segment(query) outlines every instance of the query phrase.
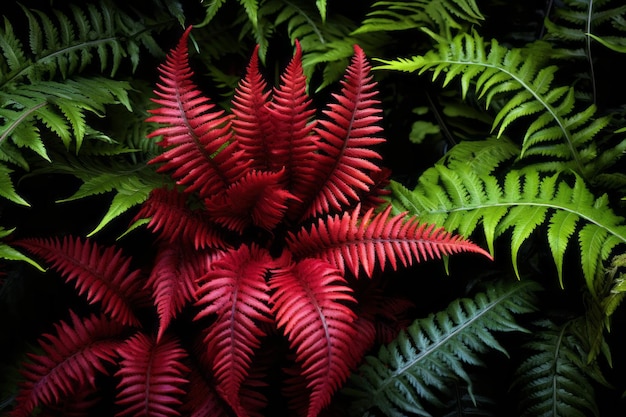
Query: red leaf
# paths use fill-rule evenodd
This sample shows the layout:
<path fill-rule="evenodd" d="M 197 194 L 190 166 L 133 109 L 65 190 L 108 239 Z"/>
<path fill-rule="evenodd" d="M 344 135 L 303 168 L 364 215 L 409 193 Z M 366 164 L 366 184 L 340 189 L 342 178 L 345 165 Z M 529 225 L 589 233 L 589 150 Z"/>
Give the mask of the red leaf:
<path fill-rule="evenodd" d="M 157 254 L 157 260 L 145 285 L 152 290 L 154 302 L 159 316 L 159 329 L 156 341 L 160 341 L 171 320 L 187 305 L 194 299 L 197 289 L 196 281 L 203 273 L 203 258 L 185 245 L 162 245 Z"/>
<path fill-rule="evenodd" d="M 313 198 L 305 217 L 340 210 L 359 200 L 359 193 L 368 192 L 373 184 L 372 175 L 381 169 L 374 163 L 382 157 L 371 147 L 385 141 L 382 137 L 376 136 L 383 130 L 378 124 L 381 118 L 382 111 L 377 108 L 379 102 L 375 97 L 377 93 L 370 72 L 370 67 L 361 48 L 355 45 L 355 54 L 347 70 L 345 78 L 342 82 L 343 87 L 340 94 L 332 94 L 337 103 L 329 104 L 324 113 L 328 119 L 320 121 L 315 131 L 321 138 L 318 145 L 321 152 L 318 166 L 317 193 Z"/>
<path fill-rule="evenodd" d="M 267 84 L 260 74 L 258 64 L 258 45 L 250 60 L 245 78 L 241 80 L 233 98 L 231 110 L 235 116 L 233 123 L 233 127 L 235 134 L 235 139 L 239 147 L 245 151 L 245 158 L 251 161 L 250 169 L 270 170 L 276 166 L 271 150 L 274 130 L 268 107 L 269 92 L 267 88 Z"/>
<path fill-rule="evenodd" d="M 215 229 L 215 224 L 211 223 L 204 212 L 197 210 L 193 210 L 186 204 L 187 196 L 175 190 L 161 189 L 153 189 L 148 199 L 142 206 L 135 219 L 150 218 L 148 226 L 154 233 L 158 233 L 171 244 L 182 242 L 189 242 L 197 249 L 208 248 L 224 248 L 228 246 L 223 239 L 219 230 Z"/>
<path fill-rule="evenodd" d="M 288 244 L 290 251 L 298 258 L 317 258 L 326 260 L 343 272 L 347 267 L 357 278 L 362 267 L 367 276 L 371 277 L 376 266 L 384 271 L 387 261 L 395 271 L 399 261 L 406 267 L 415 261 L 419 262 L 431 258 L 440 258 L 444 255 L 462 252 L 472 252 L 479 253 L 491 258 L 488 252 L 460 236 L 453 236 L 442 228 L 436 228 L 432 225 L 421 224 L 415 216 L 409 217 L 404 214 L 390 217 L 391 205 L 376 215 L 371 208 L 360 218 L 360 206 L 353 211 L 319 220 L 317 226 L 313 226 L 310 231 L 302 230 L 295 235 L 290 233 Z"/>
<path fill-rule="evenodd" d="M 180 416 L 179 410 L 182 404 L 181 398 L 186 391 L 188 380 L 184 375 L 190 371 L 183 362 L 188 354 L 182 349 L 178 340 L 168 335 L 164 336 L 160 342 L 144 334 L 139 333 L 128 340 L 119 350 L 122 361 L 116 375 L 120 380 L 117 387 L 118 391 L 115 403 L 123 409 L 115 415 L 120 417 L 127 416 L 163 417 Z"/>
<path fill-rule="evenodd" d="M 287 200 L 294 197 L 283 187 L 284 170 L 277 172 L 266 172 L 252 171 L 233 184 L 224 192 L 206 200 L 205 204 L 209 215 L 216 222 L 232 230 L 243 233 L 246 228 L 253 224 L 266 230 L 270 231 L 282 220 L 287 207 Z"/>
<path fill-rule="evenodd" d="M 340 272 L 326 262 L 316 259 L 305 259 L 296 264 L 275 270 L 269 282 L 270 287 L 274 292 L 271 297 L 272 311 L 277 320 L 277 325 L 284 328 L 284 332 L 289 340 L 291 348 L 295 350 L 297 360 L 302 368 L 302 373 L 306 378 L 311 391 L 308 416 L 317 416 L 321 409 L 329 403 L 332 395 L 347 379 L 355 362 L 351 354 L 351 347 L 356 335 L 356 331 L 353 322 L 356 318 L 355 314 L 345 303 L 355 302 L 351 292 Z"/>
<path fill-rule="evenodd" d="M 54 404 L 63 398 L 81 394 L 86 387 L 94 387 L 95 377 L 97 373 L 109 374 L 104 365 L 106 362 L 113 363 L 117 355 L 116 350 L 119 344 L 118 338 L 124 327 L 102 316 L 92 316 L 85 318 L 80 318 L 70 310 L 71 323 L 61 322 L 55 325 L 55 334 L 44 334 L 39 342 L 43 354 L 28 354 L 30 361 L 23 365 L 22 374 L 25 378 L 16 397 L 16 405 L 12 412 L 13 417 L 22 417 L 29 416 L 36 406 Z"/>
<path fill-rule="evenodd" d="M 22 239 L 15 244 L 23 247 L 44 259 L 65 278 L 66 282 L 74 281 L 79 294 L 86 297 L 90 304 L 101 303 L 103 311 L 113 319 L 125 325 L 141 326 L 133 311 L 133 307 L 137 304 L 143 304 L 146 294 L 142 290 L 142 284 L 139 270 L 130 271 L 131 259 L 124 256 L 120 250 L 114 247 L 101 247 L 96 243 L 71 236 L 65 236 L 61 242 L 57 238 L 47 239 Z"/>
<path fill-rule="evenodd" d="M 231 117 L 220 110 L 215 110 L 215 104 L 205 97 L 192 80 L 193 72 L 189 67 L 187 42 L 191 27 L 189 27 L 181 38 L 177 46 L 169 53 L 165 63 L 159 67 L 161 83 L 157 84 L 158 89 L 153 92 L 159 97 L 152 100 L 162 107 L 150 110 L 151 116 L 146 120 L 166 125 L 155 130 L 148 136 L 152 137 L 163 136 L 159 145 L 167 149 L 164 153 L 151 160 L 151 163 L 163 163 L 158 172 L 169 171 L 178 184 L 185 186 L 187 192 L 197 191 L 201 197 L 207 197 L 227 187 L 245 168 L 245 160 L 240 158 L 241 152 L 236 152 L 236 145 L 232 142 Z"/>
<path fill-rule="evenodd" d="M 313 133 L 315 122 L 312 118 L 315 114 L 315 110 L 312 106 L 312 102 L 306 92 L 307 86 L 302 66 L 302 52 L 300 44 L 296 41 L 296 52 L 281 77 L 281 83 L 275 90 L 269 107 L 273 124 L 273 138 L 271 150 L 272 158 L 272 169 L 276 171 L 285 168 L 287 188 L 299 201 L 304 197 L 309 195 L 309 189 L 316 170 L 318 166 L 318 157 L 316 143 L 318 139 Z M 301 205 L 301 203 L 292 202 L 297 205 Z"/>
<path fill-rule="evenodd" d="M 209 357 L 211 361 L 217 382 L 217 387 L 220 394 L 237 413 L 245 414 L 240 402 L 239 393 L 243 382 L 248 374 L 254 352 L 260 345 L 260 338 L 266 334 L 258 326 L 259 322 L 270 321 L 269 290 L 264 277 L 273 261 L 266 250 L 255 247 L 241 246 L 238 250 L 230 252 L 213 264 L 211 270 L 199 280 L 198 303 L 202 308 L 196 318 L 217 314 L 216 320 L 209 329 L 205 337 Z"/>

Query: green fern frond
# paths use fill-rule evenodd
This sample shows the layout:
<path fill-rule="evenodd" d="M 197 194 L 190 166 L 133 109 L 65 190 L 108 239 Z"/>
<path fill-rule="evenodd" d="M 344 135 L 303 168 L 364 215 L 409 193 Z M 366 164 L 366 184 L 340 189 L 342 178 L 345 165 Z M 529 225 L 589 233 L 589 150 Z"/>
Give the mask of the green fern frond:
<path fill-rule="evenodd" d="M 68 149 L 73 141 L 77 152 L 80 148 L 88 128 L 85 118 L 87 112 L 100 116 L 105 113 L 105 106 L 111 104 L 123 104 L 130 112 L 131 108 L 127 93 L 131 88 L 130 83 L 100 77 L 86 78 L 77 77 L 63 82 L 49 81 L 42 81 L 35 84 L 21 86 L 19 90 L 0 91 L 0 144 L 8 139 L 20 147 L 30 148 L 44 158 L 48 159 L 40 134 L 40 123 L 59 137 Z"/>
<path fill-rule="evenodd" d="M 596 198 L 587 187 L 580 177 L 574 176 L 572 185 L 558 174 L 542 177 L 534 170 L 511 170 L 501 184 L 494 176 L 488 174 L 480 175 L 470 170 L 467 165 L 458 164 L 452 169 L 438 164 L 424 172 L 415 188 L 410 190 L 395 182 L 390 185 L 393 192 L 392 203 L 397 210 L 419 215 L 424 221 L 434 223 L 469 237 L 481 223 L 489 250 L 494 254 L 494 239 L 511 230 L 511 255 L 515 272 L 519 277 L 518 254 L 521 247 L 539 227 L 545 227 L 546 238 L 557 269 L 559 280 L 563 286 L 563 262 L 565 251 L 574 236 L 578 242 L 582 270 L 590 291 L 594 292 L 594 279 L 603 262 L 608 259 L 615 245 L 626 243 L 626 226 L 623 218 L 614 213 L 610 206 L 606 195 Z"/>
<path fill-rule="evenodd" d="M 450 33 L 451 29 L 461 30 L 466 24 L 479 24 L 484 18 L 475 0 L 428 0 L 406 1 L 393 0 L 389 1 L 378 1 L 372 5 L 372 10 L 367 15 L 361 26 L 353 34 L 359 34 L 371 32 L 383 32 L 414 29 L 422 27 L 428 27 L 442 35 Z"/>
<path fill-rule="evenodd" d="M 381 348 L 377 356 L 366 356 L 365 363 L 351 377 L 344 392 L 353 398 L 353 413 L 360 416 L 364 411 L 377 407 L 384 414 L 390 416 L 404 416 L 410 413 L 425 416 L 429 415 L 425 408 L 425 403 L 440 406 L 444 399 L 450 395 L 450 381 L 463 381 L 472 396 L 472 379 L 468 376 L 467 365 L 482 365 L 481 355 L 493 349 L 507 354 L 494 336 L 494 332 L 515 331 L 527 331 L 515 323 L 514 315 L 534 311 L 534 293 L 539 287 L 530 280 L 513 284 L 494 283 L 483 293 L 478 294 L 472 299 L 466 298 L 454 300 L 446 310 L 415 321 L 388 345 Z"/>
<path fill-rule="evenodd" d="M 23 82 L 26 77 L 30 83 L 55 78 L 59 75 L 64 79 L 82 71 L 97 57 L 100 63 L 100 72 L 109 71 L 113 76 L 126 58 L 132 63 L 134 71 L 139 61 L 140 45 L 149 46 L 148 51 L 163 53 L 159 48 L 155 51 L 156 42 L 143 23 L 143 16 L 130 16 L 122 12 L 121 8 L 112 6 L 107 0 L 94 4 L 88 3 L 83 6 L 69 5 L 71 17 L 57 10 L 52 13 L 29 9 L 22 7 L 29 23 L 28 49 L 24 47 L 23 42 L 17 38 L 9 20 L 5 18 L 4 30 L 0 30 L 0 48 L 3 53 L 0 57 L 0 68 L 7 71 L 0 71 L 0 89 L 5 90 L 8 86 Z"/>
<path fill-rule="evenodd" d="M 41 271 L 44 271 L 44 268 L 39 265 L 36 261 L 30 258 L 11 246 L 5 243 L 1 242 L 1 240 L 5 238 L 11 234 L 15 229 L 6 229 L 0 226 L 0 258 L 1 259 L 12 261 L 26 262 Z"/>
<path fill-rule="evenodd" d="M 572 332 L 569 325 L 558 326 L 546 320 L 537 323 L 539 329 L 533 331 L 533 339 L 525 347 L 537 353 L 526 358 L 516 371 L 515 389 L 519 390 L 519 404 L 521 416 L 544 417 L 564 416 L 573 417 L 581 417 L 598 416 L 599 412 L 594 396 L 594 389 L 589 378 L 597 379 L 601 377 L 596 365 L 587 365 L 586 359 L 587 355 L 581 341 Z"/>
<path fill-rule="evenodd" d="M 542 156 L 551 161 L 571 161 L 575 170 L 581 174 L 585 172 L 584 165 L 596 155 L 592 152 L 585 152 L 595 135 L 609 124 L 609 117 L 595 117 L 596 108 L 592 105 L 581 111 L 577 111 L 573 87 L 552 87 L 557 66 L 545 66 L 545 57 L 533 55 L 529 51 L 517 48 L 509 49 L 502 46 L 495 40 L 486 45 L 482 37 L 476 33 L 458 35 L 451 41 L 425 30 L 438 41 L 438 50 L 431 50 L 423 56 L 389 61 L 381 60 L 385 65 L 376 68 L 423 73 L 431 69 L 433 80 L 442 77 L 444 87 L 455 79 L 459 78 L 463 98 L 472 89 L 484 101 L 487 109 L 497 100 L 500 107 L 495 116 L 492 129 L 497 131 L 498 138 L 516 121 L 530 118 L 530 122 L 522 139 L 520 158 Z"/>

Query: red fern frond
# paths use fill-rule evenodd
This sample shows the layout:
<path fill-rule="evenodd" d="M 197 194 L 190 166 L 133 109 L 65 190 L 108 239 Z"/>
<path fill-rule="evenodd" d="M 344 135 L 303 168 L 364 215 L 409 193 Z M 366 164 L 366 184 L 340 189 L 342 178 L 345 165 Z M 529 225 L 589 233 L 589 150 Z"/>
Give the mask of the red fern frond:
<path fill-rule="evenodd" d="M 208 213 L 214 221 L 232 230 L 243 233 L 246 228 L 252 224 L 270 231 L 283 219 L 287 206 L 287 200 L 293 198 L 292 194 L 283 188 L 285 170 L 277 172 L 252 171 L 233 184 L 224 192 L 206 200 L 205 205 Z"/>
<path fill-rule="evenodd" d="M 199 369 L 192 368 L 190 375 L 190 380 L 189 389 L 184 401 L 183 406 L 184 415 L 191 417 L 229 417 L 228 408 L 216 391 L 212 380 L 208 380 L 201 374 Z"/>
<path fill-rule="evenodd" d="M 325 260 L 343 271 L 348 268 L 357 278 L 362 267 L 368 277 L 371 277 L 377 264 L 383 271 L 388 262 L 395 271 L 398 266 L 398 260 L 404 267 L 423 260 L 432 259 L 459 252 L 470 252 L 479 253 L 491 258 L 488 252 L 460 236 L 455 236 L 440 228 L 436 228 L 432 225 L 420 223 L 416 216 L 407 217 L 404 213 L 390 217 L 391 205 L 376 215 L 371 208 L 360 217 L 360 206 L 353 211 L 319 220 L 317 226 L 313 225 L 310 231 L 304 229 L 296 234 L 289 234 L 288 246 L 292 253 L 299 258 L 307 258 L 312 257 Z"/>
<path fill-rule="evenodd" d="M 192 210 L 187 204 L 187 196 L 175 190 L 169 190 L 164 188 L 154 189 L 135 217 L 134 221 L 145 218 L 150 218 L 147 227 L 171 244 L 176 244 L 180 242 L 190 242 L 196 249 L 211 248 L 224 248 L 229 247 L 219 231 L 202 210 Z"/>
<path fill-rule="evenodd" d="M 39 342 L 43 354 L 28 354 L 30 361 L 25 363 L 21 372 L 25 379 L 21 386 L 16 398 L 16 404 L 10 416 L 17 417 L 29 416 L 36 406 L 58 403 L 63 398 L 81 394 L 86 387 L 95 387 L 95 378 L 97 374 L 108 374 L 105 363 L 113 363 L 117 355 L 116 350 L 120 342 L 117 338 L 123 332 L 123 326 L 110 320 L 106 317 L 93 315 L 86 318 L 80 318 L 70 310 L 70 324 L 63 321 L 55 325 L 55 334 L 44 334 Z"/>
<path fill-rule="evenodd" d="M 123 255 L 120 249 L 113 247 L 103 247 L 89 240 L 82 241 L 79 237 L 65 236 L 61 242 L 58 238 L 46 239 L 24 239 L 15 243 L 43 259 L 48 263 L 65 278 L 66 282 L 75 281 L 75 286 L 80 296 L 85 296 L 90 304 L 100 303 L 105 314 L 124 325 L 141 326 L 133 311 L 134 305 L 143 305 L 148 296 L 142 289 L 139 270 L 130 271 L 131 259 Z"/>
<path fill-rule="evenodd" d="M 272 169 L 276 171 L 286 167 L 287 189 L 293 193 L 299 201 L 304 196 L 308 196 L 308 190 L 311 184 L 311 179 L 318 165 L 316 147 L 317 137 L 313 135 L 315 110 L 312 106 L 312 101 L 307 94 L 306 78 L 303 71 L 301 59 L 302 55 L 300 44 L 296 41 L 296 52 L 281 76 L 280 86 L 274 90 L 274 94 L 269 106 L 273 123 L 272 160 Z"/>
<path fill-rule="evenodd" d="M 197 191 L 201 197 L 207 197 L 224 189 L 245 170 L 245 161 L 241 157 L 241 152 L 236 152 L 236 144 L 231 142 L 232 136 L 231 116 L 220 110 L 215 110 L 215 104 L 205 97 L 192 80 L 194 74 L 188 63 L 188 36 L 192 27 L 188 27 L 177 46 L 169 53 L 165 63 L 159 66 L 160 82 L 154 92 L 159 98 L 151 99 L 161 107 L 149 111 L 153 115 L 146 120 L 166 125 L 153 131 L 148 137 L 163 136 L 158 145 L 168 150 L 150 161 L 152 163 L 163 163 L 158 172 L 170 172 L 179 185 L 184 185 L 187 192 Z"/>
<path fill-rule="evenodd" d="M 169 335 L 165 335 L 160 342 L 142 333 L 138 333 L 127 341 L 119 349 L 119 353 L 122 358 L 119 369 L 115 375 L 120 378 L 117 388 L 116 405 L 121 406 L 121 411 L 117 413 L 116 417 L 132 416 L 155 417 L 163 417 L 180 416 L 181 399 L 186 392 L 186 387 L 189 382 L 186 375 L 190 370 L 184 363 L 188 355 L 180 345 L 178 340 Z"/>
<path fill-rule="evenodd" d="M 203 259 L 189 247 L 185 245 L 169 245 L 161 245 L 157 255 L 157 260 L 151 271 L 146 287 L 150 289 L 153 294 L 153 298 L 159 317 L 159 328 L 156 342 L 160 341 L 170 323 L 183 308 L 194 300 L 197 289 L 196 280 L 204 274 L 203 265 Z"/>
<path fill-rule="evenodd" d="M 274 130 L 268 107 L 270 93 L 266 83 L 259 71 L 258 47 L 257 45 L 248 65 L 245 78 L 241 80 L 235 92 L 231 109 L 232 113 L 236 116 L 233 120 L 233 128 L 237 145 L 245 151 L 244 158 L 251 160 L 250 169 L 271 170 L 275 165 L 273 161 L 274 156 L 271 151 Z"/>
<path fill-rule="evenodd" d="M 212 363 L 218 390 L 222 396 L 238 414 L 245 415 L 239 396 L 240 387 L 248 374 L 254 352 L 260 345 L 260 338 L 265 335 L 258 323 L 270 321 L 269 290 L 265 279 L 268 269 L 272 264 L 272 259 L 266 250 L 256 247 L 241 246 L 238 250 L 230 252 L 212 265 L 212 270 L 199 280 L 198 305 L 202 308 L 196 318 L 217 314 L 216 322 L 212 324 L 205 337 L 208 355 Z"/>
<path fill-rule="evenodd" d="M 319 159 L 320 176 L 317 183 L 319 192 L 315 195 L 305 216 L 322 214 L 346 208 L 352 202 L 359 201 L 359 192 L 367 192 L 373 184 L 372 174 L 380 170 L 374 161 L 378 161 L 382 157 L 371 147 L 385 141 L 382 137 L 376 136 L 383 130 L 378 124 L 381 118 L 382 111 L 378 108 L 379 102 L 376 98 L 377 93 L 365 55 L 360 47 L 355 46 L 355 53 L 347 70 L 345 79 L 341 82 L 343 87 L 340 94 L 332 94 L 337 102 L 329 104 L 324 113 L 328 119 L 320 120 L 315 130 L 321 139 L 318 146 L 321 152 Z"/>
<path fill-rule="evenodd" d="M 347 378 L 354 363 L 351 347 L 357 333 L 353 324 L 356 318 L 355 313 L 345 304 L 355 302 L 351 292 L 340 272 L 331 265 L 319 259 L 305 259 L 299 262 L 283 268 L 275 269 L 268 284 L 274 292 L 271 297 L 272 311 L 276 318 L 278 327 L 284 328 L 285 333 L 307 380 L 311 393 L 308 413 L 309 417 L 317 416 L 321 409 L 329 403 L 332 395 Z"/>

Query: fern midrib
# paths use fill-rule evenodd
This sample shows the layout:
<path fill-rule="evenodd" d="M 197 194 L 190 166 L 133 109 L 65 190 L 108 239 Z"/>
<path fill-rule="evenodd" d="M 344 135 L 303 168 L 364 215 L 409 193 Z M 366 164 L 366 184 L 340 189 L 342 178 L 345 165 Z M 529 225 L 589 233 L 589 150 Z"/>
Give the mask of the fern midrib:
<path fill-rule="evenodd" d="M 511 296 L 516 291 L 515 287 L 492 300 L 490 300 L 480 312 L 462 324 L 456 327 L 453 331 L 449 333 L 442 339 L 431 345 L 429 349 L 416 355 L 412 361 L 408 361 L 406 365 L 398 369 L 390 374 L 390 377 L 386 378 L 385 382 L 375 392 L 374 397 L 377 397 L 379 393 L 385 390 L 388 385 L 393 383 L 394 380 L 406 372 L 423 358 L 432 353 L 436 353 L 439 347 L 443 346 L 454 337 L 461 333 L 466 329 L 470 327 L 486 314 L 491 313 L 493 308 L 497 307 L 502 302 Z"/>
<path fill-rule="evenodd" d="M 573 140 L 562 119 L 556 112 L 554 108 L 543 100 L 525 81 L 512 72 L 503 67 L 478 61 L 444 60 L 429 60 L 428 63 L 429 67 L 440 65 L 439 62 L 442 64 L 463 66 L 472 65 L 496 70 L 504 73 L 517 82 L 539 102 L 543 105 L 545 109 L 549 112 L 553 119 L 557 122 L 558 126 L 563 133 L 567 144 L 580 174 L 584 173 L 583 165 L 577 152 L 573 144 Z"/>
<path fill-rule="evenodd" d="M 38 104 L 32 107 L 27 111 L 23 112 L 15 121 L 12 126 L 9 127 L 0 137 L 0 144 L 13 132 L 16 126 L 17 126 L 33 114 L 38 110 L 48 105 L 47 101 Z"/>
<path fill-rule="evenodd" d="M 609 226 L 600 221 L 604 218 L 600 215 L 597 219 L 583 213 L 567 206 L 563 205 L 544 203 L 529 201 L 513 201 L 511 202 L 501 202 L 489 204 L 481 204 L 473 206 L 468 206 L 437 210 L 430 210 L 425 213 L 430 214 L 444 214 L 456 212 L 463 212 L 484 209 L 494 207 L 513 207 L 517 206 L 546 207 L 555 210 L 560 210 L 574 214 L 590 223 L 591 223 L 617 237 L 622 241 L 626 243 L 626 236 L 620 234 L 615 230 Z M 415 209 L 415 213 L 419 213 L 424 212 L 413 206 Z M 406 206 L 408 204 L 402 203 Z"/>
<path fill-rule="evenodd" d="M 0 85 L 0 89 L 4 89 L 13 82 L 18 82 L 16 80 L 24 76 L 29 68 L 40 66 L 43 61 L 65 54 L 73 53 L 75 50 L 90 49 L 98 46 L 101 44 L 106 44 L 119 41 L 117 36 L 113 36 L 107 38 L 84 42 L 55 51 L 46 55 L 39 56 L 37 60 L 33 62 L 30 62 L 15 72 Z"/>

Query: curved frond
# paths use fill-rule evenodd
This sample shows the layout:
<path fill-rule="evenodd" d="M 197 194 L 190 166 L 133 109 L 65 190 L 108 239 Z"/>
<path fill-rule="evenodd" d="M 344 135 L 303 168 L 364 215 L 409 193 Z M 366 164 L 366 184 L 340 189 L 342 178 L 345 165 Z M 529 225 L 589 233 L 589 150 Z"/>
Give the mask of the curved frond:
<path fill-rule="evenodd" d="M 151 116 L 147 121 L 166 125 L 153 131 L 149 137 L 163 137 L 158 144 L 166 150 L 150 162 L 162 164 L 157 171 L 161 172 L 170 172 L 171 176 L 190 193 L 197 191 L 201 197 L 209 197 L 215 193 L 223 190 L 245 170 L 245 163 L 241 159 L 232 138 L 231 116 L 224 115 L 224 111 L 215 109 L 215 105 L 205 98 L 192 80 L 193 72 L 188 65 L 188 37 L 192 27 L 189 27 L 180 40 L 176 48 L 169 53 L 166 62 L 159 67 L 161 81 L 155 93 L 158 97 L 152 100 L 161 107 L 150 110 Z"/>
<path fill-rule="evenodd" d="M 510 229 L 512 260 L 515 271 L 519 276 L 517 257 L 521 247 L 539 227 L 546 227 L 546 237 L 556 265 L 559 278 L 562 285 L 562 267 L 565 251 L 573 237 L 578 241 L 582 269 L 590 291 L 595 292 L 593 282 L 596 273 L 616 245 L 626 243 L 626 228 L 623 218 L 614 213 L 609 205 L 607 195 L 595 197 L 580 177 L 574 176 L 573 185 L 557 174 L 543 177 L 533 170 L 509 171 L 502 184 L 492 175 L 478 175 L 461 164 L 452 169 L 437 164 L 425 172 L 414 190 L 408 190 L 397 183 L 392 183 L 393 195 L 393 204 L 398 211 L 407 211 L 418 216 L 424 221 L 431 222 L 452 231 L 458 231 L 461 235 L 468 236 L 474 232 L 480 222 L 491 254 L 494 247 L 494 239 Z"/>
<path fill-rule="evenodd" d="M 302 51 L 300 46 L 297 42 L 295 53 L 281 77 L 279 86 L 275 90 L 271 101 L 268 106 L 273 122 L 273 137 L 270 150 L 272 157 L 271 169 L 275 171 L 285 168 L 285 179 L 286 187 L 297 199 L 302 200 L 307 194 L 313 174 L 319 164 L 316 145 L 317 139 L 313 134 L 315 110 L 312 105 L 312 101 L 306 92 L 307 86 L 302 67 Z"/>
<path fill-rule="evenodd" d="M 99 115 L 105 114 L 105 105 L 122 103 L 130 112 L 131 108 L 128 97 L 128 92 L 131 88 L 130 83 L 99 77 L 86 78 L 76 77 L 62 82 L 52 81 L 42 81 L 32 85 L 23 85 L 16 90 L 0 91 L 0 143 L 8 138 L 18 146 L 29 148 L 44 158 L 48 159 L 39 131 L 40 127 L 44 126 L 59 137 L 68 149 L 73 141 L 77 152 L 80 148 L 88 130 L 88 126 L 85 118 L 88 113 Z"/>
<path fill-rule="evenodd" d="M 252 170 L 230 185 L 226 191 L 205 200 L 205 206 L 208 214 L 213 221 L 239 233 L 243 233 L 248 226 L 254 225 L 268 231 L 273 230 L 283 219 L 288 207 L 288 201 L 295 197 L 284 188 L 285 180 L 285 171 L 267 172 Z"/>
<path fill-rule="evenodd" d="M 412 1 L 393 0 L 389 1 L 378 1 L 373 4 L 372 8 L 361 25 L 354 33 L 358 34 L 372 32 L 382 32 L 413 29 L 420 27 L 427 27 L 434 30 L 443 35 L 449 34 L 451 29 L 462 29 L 463 25 L 472 24 L 479 24 L 484 18 L 475 0 L 422 0 Z"/>
<path fill-rule="evenodd" d="M 370 278 L 376 266 L 384 271 L 387 261 L 395 271 L 400 263 L 406 267 L 414 262 L 441 257 L 445 255 L 462 252 L 476 252 L 491 257 L 486 251 L 459 236 L 454 236 L 442 229 L 426 223 L 416 217 L 408 217 L 404 213 L 394 216 L 389 215 L 392 209 L 389 205 L 385 210 L 375 215 L 373 208 L 361 215 L 359 206 L 355 211 L 322 219 L 308 231 L 303 229 L 297 235 L 291 234 L 287 245 L 297 258 L 313 257 L 325 260 L 343 272 L 346 268 L 358 278 L 361 267 Z"/>
<path fill-rule="evenodd" d="M 147 416 L 164 417 L 181 416 L 179 410 L 182 404 L 182 397 L 189 382 L 185 375 L 190 371 L 184 362 L 188 356 L 178 340 L 170 336 L 163 337 L 159 342 L 141 332 L 126 341 L 118 350 L 121 357 L 120 367 L 115 376 L 119 378 L 115 403 L 122 409 L 116 415 L 121 417 L 142 415 Z"/>
<path fill-rule="evenodd" d="M 520 415 L 524 417 L 545 417 L 557 415 L 563 415 L 578 417 L 598 416 L 599 412 L 589 374 L 593 365 L 587 364 L 587 354 L 580 340 L 571 331 L 569 325 L 559 326 L 547 321 L 538 322 L 540 329 L 533 331 L 533 341 L 528 343 L 525 347 L 533 351 L 532 355 L 526 357 L 517 370 L 514 388 L 518 392 L 520 401 L 519 406 Z"/>
<path fill-rule="evenodd" d="M 217 261 L 213 262 L 209 271 L 198 280 L 197 305 L 201 308 L 195 319 L 217 314 L 216 320 L 209 328 L 204 338 L 209 359 L 211 361 L 217 384 L 217 390 L 238 414 L 242 406 L 240 396 L 241 385 L 248 374 L 255 350 L 260 347 L 260 340 L 265 334 L 259 324 L 263 322 L 271 322 L 269 288 L 266 282 L 266 275 L 272 262 L 269 252 L 255 246 L 249 248 L 243 244 L 238 250 L 229 252 Z"/>
<path fill-rule="evenodd" d="M 105 364 L 115 362 L 117 355 L 116 349 L 120 343 L 118 339 L 124 329 L 121 325 L 111 321 L 103 316 L 90 316 L 83 319 L 70 310 L 71 323 L 62 321 L 55 325 L 55 334 L 44 334 L 40 339 L 41 354 L 28 354 L 29 361 L 25 363 L 22 372 L 25 379 L 21 386 L 16 398 L 16 405 L 11 413 L 12 417 L 28 417 L 37 406 L 55 404 L 68 397 L 79 394 L 86 387 L 95 387 L 96 374 L 109 374 Z"/>
<path fill-rule="evenodd" d="M 378 134 L 383 130 L 379 125 L 382 112 L 378 107 L 376 85 L 370 72 L 370 66 L 362 49 L 355 45 L 355 52 L 351 63 L 346 70 L 346 75 L 342 83 L 342 91 L 338 94 L 332 94 L 337 103 L 330 103 L 324 113 L 327 118 L 320 120 L 316 132 L 320 137 L 319 146 L 320 152 L 317 184 L 319 190 L 313 199 L 305 216 L 312 216 L 342 210 L 359 199 L 358 192 L 368 192 L 373 184 L 371 176 L 380 170 L 377 163 L 381 158 L 380 154 L 371 148 L 385 141 Z"/>
<path fill-rule="evenodd" d="M 608 117 L 595 117 L 596 108 L 592 105 L 580 111 L 576 106 L 573 88 L 551 86 L 557 67 L 545 65 L 545 57 L 533 55 L 530 50 L 504 48 L 495 39 L 486 45 L 482 37 L 475 32 L 471 34 L 462 34 L 448 40 L 431 33 L 438 41 L 438 49 L 427 52 L 424 56 L 387 61 L 380 68 L 423 73 L 431 69 L 433 79 L 443 78 L 444 86 L 459 78 L 463 98 L 472 89 L 484 101 L 487 108 L 495 101 L 502 100 L 492 126 L 499 138 L 511 124 L 522 119 L 530 120 L 527 129 L 521 140 L 521 157 L 541 156 L 548 157 L 551 161 L 560 160 L 566 163 L 571 161 L 571 168 L 584 175 L 584 166 L 594 154 L 584 151 L 597 133 L 609 123 Z M 548 165 L 548 169 L 554 169 L 554 165 Z"/>
<path fill-rule="evenodd" d="M 152 191 L 135 217 L 135 220 L 149 218 L 148 226 L 154 233 L 158 233 L 165 240 L 173 244 L 177 242 L 190 242 L 196 249 L 211 248 L 223 248 L 228 246 L 221 235 L 220 230 L 217 230 L 204 212 L 200 210 L 195 210 L 187 205 L 187 196 L 179 191 L 162 188 L 157 188 Z"/>
<path fill-rule="evenodd" d="M 145 293 L 142 289 L 141 270 L 131 270 L 131 259 L 123 255 L 122 251 L 113 246 L 102 246 L 89 240 L 84 240 L 71 236 L 65 236 L 62 240 L 57 238 L 43 239 L 21 239 L 15 243 L 43 259 L 48 263 L 65 278 L 66 282 L 74 281 L 79 294 L 85 297 L 90 304 L 100 303 L 104 312 L 114 320 L 126 325 L 139 326 L 140 324 L 133 310 L 134 304 L 141 303 L 147 298 Z"/>
<path fill-rule="evenodd" d="M 202 269 L 203 257 L 196 253 L 187 246 L 178 244 L 179 245 L 161 245 L 157 254 L 155 264 L 145 285 L 151 291 L 159 318 L 159 328 L 156 342 L 160 341 L 169 324 L 184 307 L 192 302 L 195 298 L 197 287 L 196 280 L 205 273 Z"/>
<path fill-rule="evenodd" d="M 305 259 L 292 265 L 273 270 L 268 286 L 274 291 L 271 297 L 272 310 L 278 327 L 282 328 L 296 354 L 296 358 L 302 369 L 302 374 L 307 380 L 311 391 L 307 416 L 314 417 L 329 403 L 332 395 L 346 380 L 355 363 L 352 354 L 352 345 L 356 337 L 355 314 L 346 304 L 355 302 L 350 290 L 340 272 L 331 265 L 319 259 Z"/>
<path fill-rule="evenodd" d="M 467 365 L 482 365 L 481 355 L 493 349 L 507 354 L 495 337 L 494 332 L 526 331 L 515 323 L 514 315 L 534 311 L 534 293 L 538 286 L 530 281 L 512 284 L 496 283 L 472 299 L 464 298 L 453 301 L 446 310 L 415 321 L 392 342 L 381 348 L 377 356 L 368 356 L 357 372 L 352 375 L 344 392 L 353 398 L 354 415 L 361 415 L 369 409 L 377 408 L 389 416 L 403 416 L 409 413 L 424 416 L 430 415 L 424 408 L 425 403 L 441 405 L 451 387 L 447 380 L 461 380 L 466 383 L 472 396 L 472 382 L 467 373 Z"/>

